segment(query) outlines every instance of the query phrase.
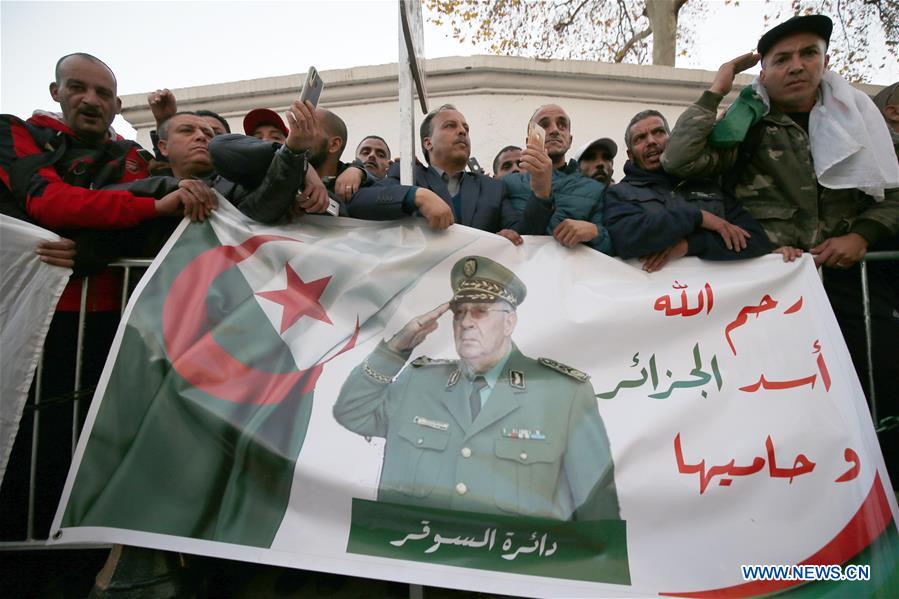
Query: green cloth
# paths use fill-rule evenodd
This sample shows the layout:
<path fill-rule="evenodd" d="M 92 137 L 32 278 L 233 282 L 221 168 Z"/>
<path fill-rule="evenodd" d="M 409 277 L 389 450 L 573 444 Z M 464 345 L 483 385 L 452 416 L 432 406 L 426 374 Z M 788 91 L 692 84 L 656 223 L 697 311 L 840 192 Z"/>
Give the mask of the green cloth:
<path fill-rule="evenodd" d="M 768 110 L 767 106 L 755 92 L 751 85 L 742 90 L 737 99 L 729 108 L 724 118 L 715 123 L 709 141 L 711 145 L 719 147 L 733 147 L 742 142 L 745 138 L 749 129 L 763 118 Z"/>

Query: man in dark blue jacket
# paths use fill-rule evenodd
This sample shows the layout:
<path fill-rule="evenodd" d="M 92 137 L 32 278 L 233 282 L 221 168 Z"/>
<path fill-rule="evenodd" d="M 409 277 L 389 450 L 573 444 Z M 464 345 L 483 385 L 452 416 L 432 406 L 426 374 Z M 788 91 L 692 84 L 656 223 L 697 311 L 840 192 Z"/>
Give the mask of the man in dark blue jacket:
<path fill-rule="evenodd" d="M 396 163 L 392 165 L 386 177 L 376 184 L 359 190 L 347 204 L 347 214 L 352 217 L 373 220 L 397 219 L 412 215 L 419 215 L 425 218 L 432 229 L 442 230 L 456 223 L 498 234 L 518 245 L 522 239 L 516 231 L 521 215 L 508 201 L 504 183 L 484 175 L 465 171 L 470 154 L 469 127 L 464 117 L 454 106 L 446 104 L 427 114 L 420 127 L 421 144 L 428 166 L 416 164 L 414 171 L 414 186 L 400 185 L 400 165 Z"/>
<path fill-rule="evenodd" d="M 659 270 L 669 261 L 686 255 L 711 260 L 730 260 L 755 257 L 772 251 L 772 246 L 762 228 L 742 207 L 737 199 L 724 193 L 715 179 L 682 181 L 666 173 L 662 167 L 660 158 L 667 144 L 670 129 L 664 115 L 652 109 L 634 115 L 625 132 L 628 160 L 624 166 L 625 176 L 621 182 L 608 188 L 605 199 L 604 222 L 610 234 L 615 253 L 622 258 L 640 258 L 647 273 Z"/>

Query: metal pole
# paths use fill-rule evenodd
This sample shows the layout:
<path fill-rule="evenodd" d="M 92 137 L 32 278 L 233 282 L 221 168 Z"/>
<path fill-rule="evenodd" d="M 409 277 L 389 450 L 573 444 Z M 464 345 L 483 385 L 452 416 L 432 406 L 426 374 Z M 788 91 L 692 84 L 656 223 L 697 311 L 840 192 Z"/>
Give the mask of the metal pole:
<path fill-rule="evenodd" d="M 402 2 L 398 2 L 398 45 L 399 49 L 398 70 L 398 99 L 400 122 L 400 165 L 401 185 L 412 185 L 414 181 L 415 147 L 414 122 L 414 85 L 409 54 L 407 49 L 402 31 Z"/>
<path fill-rule="evenodd" d="M 869 396 L 870 408 L 873 422 L 876 428 L 879 421 L 878 419 L 874 379 L 872 328 L 871 312 L 866 262 L 861 260 L 860 266 L 863 306 L 863 312 L 866 350 Z"/>
<path fill-rule="evenodd" d="M 34 512 L 36 488 L 37 465 L 38 451 L 38 443 L 40 428 L 40 412 L 39 408 L 42 392 L 42 384 L 43 352 L 39 359 L 35 375 L 35 389 L 34 412 L 32 419 L 32 427 L 31 458 L 29 466 L 29 478 L 28 495 L 26 537 L 27 541 L 33 540 L 34 528 Z"/>
<path fill-rule="evenodd" d="M 81 382 L 84 342 L 86 318 L 86 310 L 88 286 L 88 277 L 83 277 L 82 283 L 78 322 L 75 370 L 75 378 L 74 389 L 75 395 L 72 412 L 73 417 L 72 428 L 72 440 L 71 447 L 72 455 L 74 456 L 78 438 L 79 430 L 79 423 L 80 401 L 77 395 L 81 388 Z"/>
<path fill-rule="evenodd" d="M 125 266 L 124 269 L 123 279 L 121 300 L 120 315 L 124 315 L 125 310 L 128 298 L 128 291 L 130 280 L 130 266 Z"/>

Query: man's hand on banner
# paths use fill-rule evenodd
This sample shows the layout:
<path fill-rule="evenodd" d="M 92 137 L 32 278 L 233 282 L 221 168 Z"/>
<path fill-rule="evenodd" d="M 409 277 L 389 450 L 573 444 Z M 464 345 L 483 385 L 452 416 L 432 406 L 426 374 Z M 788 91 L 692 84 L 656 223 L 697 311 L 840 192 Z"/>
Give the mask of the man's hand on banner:
<path fill-rule="evenodd" d="M 316 171 L 310 167 L 306 172 L 303 192 L 297 195 L 297 202 L 295 206 L 294 214 L 297 215 L 305 213 L 322 213 L 326 212 L 329 205 L 329 198 L 327 190 Z"/>
<path fill-rule="evenodd" d="M 566 247 L 573 247 L 580 243 L 586 242 L 595 238 L 599 233 L 597 226 L 591 222 L 571 219 L 565 219 L 553 230 L 553 237 L 562 245 Z"/>
<path fill-rule="evenodd" d="M 428 226 L 433 230 L 443 230 L 454 224 L 454 219 L 452 209 L 442 198 L 432 191 L 422 187 L 418 187 L 415 193 L 415 204 L 418 210 L 427 221 Z"/>
<path fill-rule="evenodd" d="M 182 206 L 182 202 L 184 198 L 188 193 L 184 188 L 180 188 L 169 193 L 155 202 L 156 216 L 171 216 L 179 214 Z"/>
<path fill-rule="evenodd" d="M 35 251 L 41 261 L 50 265 L 68 268 L 74 268 L 74 261 L 76 253 L 75 242 L 66 238 L 62 238 L 57 241 L 42 241 L 37 244 Z"/>
<path fill-rule="evenodd" d="M 185 192 L 182 196 L 182 202 L 184 213 L 191 221 L 196 221 L 203 222 L 207 216 L 218 207 L 217 197 L 214 191 L 202 181 L 193 179 L 184 179 L 179 182 L 179 189 Z"/>
<path fill-rule="evenodd" d="M 867 253 L 868 242 L 864 237 L 856 233 L 850 233 L 842 236 L 830 238 L 810 250 L 814 257 L 816 267 L 821 265 L 838 268 L 849 268 L 855 265 Z"/>
<path fill-rule="evenodd" d="M 727 221 L 705 210 L 701 210 L 702 218 L 702 228 L 719 233 L 728 249 L 739 252 L 747 247 L 746 241 L 751 235 L 746 230 Z"/>
<path fill-rule="evenodd" d="M 498 235 L 507 239 L 515 245 L 517 246 L 522 244 L 523 240 L 519 233 L 511 229 L 503 229 L 496 233 Z"/>
<path fill-rule="evenodd" d="M 389 348 L 398 353 L 402 353 L 410 351 L 422 342 L 427 336 L 438 328 L 438 321 L 439 317 L 449 310 L 449 301 L 434 309 L 413 319 L 407 324 L 389 340 L 387 344 Z"/>
<path fill-rule="evenodd" d="M 334 187 L 334 192 L 338 199 L 344 202 L 348 202 L 359 189 L 363 180 L 363 172 L 359 167 L 352 166 L 347 168 L 337 177 Z"/>
<path fill-rule="evenodd" d="M 782 246 L 773 250 L 772 253 L 777 253 L 782 254 L 784 262 L 792 262 L 797 259 L 801 257 L 803 252 L 801 249 L 790 246 Z"/>
<path fill-rule="evenodd" d="M 667 248 L 640 258 L 643 263 L 643 270 L 647 272 L 656 272 L 660 270 L 670 261 L 685 256 L 688 249 L 687 239 L 683 238 L 675 244 Z"/>

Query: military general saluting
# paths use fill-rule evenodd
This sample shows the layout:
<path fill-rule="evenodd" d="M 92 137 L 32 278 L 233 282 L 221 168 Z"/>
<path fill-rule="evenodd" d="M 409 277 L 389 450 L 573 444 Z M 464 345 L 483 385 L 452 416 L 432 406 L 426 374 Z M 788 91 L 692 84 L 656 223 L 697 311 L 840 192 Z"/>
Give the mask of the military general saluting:
<path fill-rule="evenodd" d="M 333 410 L 338 423 L 359 435 L 385 437 L 384 461 L 378 491 L 378 500 L 421 506 L 479 512 L 577 520 L 616 519 L 620 517 L 609 442 L 587 374 L 549 359 L 534 360 L 522 354 L 511 339 L 518 319 L 517 309 L 526 297 L 526 287 L 513 272 L 486 257 L 472 255 L 457 262 L 451 271 L 451 300 L 411 321 L 391 338 L 383 342 L 347 377 Z M 459 360 L 442 360 L 419 357 L 403 370 L 414 348 L 438 328 L 438 319 L 448 311 L 452 314 L 453 335 Z"/>

